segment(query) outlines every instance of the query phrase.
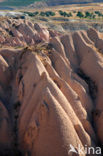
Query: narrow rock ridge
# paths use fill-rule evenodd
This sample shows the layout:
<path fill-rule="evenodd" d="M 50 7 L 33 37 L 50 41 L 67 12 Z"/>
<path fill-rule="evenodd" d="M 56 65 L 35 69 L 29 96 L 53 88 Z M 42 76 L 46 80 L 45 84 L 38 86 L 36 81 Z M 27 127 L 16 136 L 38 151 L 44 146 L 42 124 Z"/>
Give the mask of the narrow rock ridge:
<path fill-rule="evenodd" d="M 78 31 L 73 33 L 63 34 L 59 34 L 40 25 L 29 21 L 18 20 L 10 20 L 0 23 L 0 28 L 3 34 L 0 37 L 0 43 L 1 47 L 0 52 L 0 155 L 11 155 L 52 156 L 72 156 L 73 152 L 68 154 L 70 148 L 70 144 L 74 146 L 76 151 L 79 144 L 82 148 L 86 145 L 95 147 L 103 144 L 103 135 L 102 131 L 103 127 L 103 97 L 102 93 L 103 83 L 103 58 L 102 49 L 103 35 L 93 29 L 86 31 Z M 81 156 L 85 155 L 87 154 L 78 154 Z M 9 33 L 10 36 L 6 35 Z"/>

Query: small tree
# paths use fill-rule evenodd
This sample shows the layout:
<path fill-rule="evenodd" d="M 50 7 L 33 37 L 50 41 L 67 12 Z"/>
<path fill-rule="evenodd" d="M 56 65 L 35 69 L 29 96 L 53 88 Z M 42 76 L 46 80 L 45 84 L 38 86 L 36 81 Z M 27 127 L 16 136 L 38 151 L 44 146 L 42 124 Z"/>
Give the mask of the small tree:
<path fill-rule="evenodd" d="M 85 12 L 85 18 L 95 18 L 96 15 L 93 14 L 95 13 Z"/>
<path fill-rule="evenodd" d="M 63 14 L 64 17 L 67 17 L 68 15 L 65 11 Z"/>
<path fill-rule="evenodd" d="M 60 10 L 59 9 L 59 13 L 62 17 L 64 14 L 64 12 Z"/>
<path fill-rule="evenodd" d="M 51 16 L 55 16 L 55 12 L 51 12 Z"/>
<path fill-rule="evenodd" d="M 99 17 L 102 17 L 102 13 L 100 11 L 98 14 Z"/>
<path fill-rule="evenodd" d="M 85 18 L 89 18 L 88 17 L 90 18 L 91 17 L 91 13 L 89 12 L 85 12 Z"/>
<path fill-rule="evenodd" d="M 95 11 L 95 14 L 99 14 L 99 11 Z"/>
<path fill-rule="evenodd" d="M 45 12 L 40 12 L 40 16 L 45 16 Z"/>
<path fill-rule="evenodd" d="M 45 12 L 45 14 L 48 18 L 50 15 L 50 14 L 47 10 L 47 12 Z"/>
<path fill-rule="evenodd" d="M 72 15 L 72 13 L 70 13 L 72 12 L 68 13 L 64 11 L 64 12 L 60 10 L 59 13 L 61 16 L 67 17 L 71 17 Z"/>
<path fill-rule="evenodd" d="M 38 15 L 39 13 L 37 10 L 35 13 L 34 11 L 34 16 Z"/>
<path fill-rule="evenodd" d="M 94 19 L 96 16 L 97 15 L 93 15 L 92 18 Z"/>
<path fill-rule="evenodd" d="M 73 16 L 71 12 L 70 11 L 69 16 L 73 17 L 71 16 Z"/>
<path fill-rule="evenodd" d="M 68 17 L 72 17 L 73 16 L 71 12 L 69 14 L 68 12 Z"/>
<path fill-rule="evenodd" d="M 84 16 L 84 14 L 82 12 L 78 11 L 77 14 L 78 17 L 83 18 Z"/>
<path fill-rule="evenodd" d="M 55 16 L 55 12 L 49 11 L 45 12 L 45 13 L 47 17 L 50 16 Z"/>
<path fill-rule="evenodd" d="M 95 15 L 96 14 L 100 17 L 102 17 L 102 13 L 99 11 L 95 11 Z"/>

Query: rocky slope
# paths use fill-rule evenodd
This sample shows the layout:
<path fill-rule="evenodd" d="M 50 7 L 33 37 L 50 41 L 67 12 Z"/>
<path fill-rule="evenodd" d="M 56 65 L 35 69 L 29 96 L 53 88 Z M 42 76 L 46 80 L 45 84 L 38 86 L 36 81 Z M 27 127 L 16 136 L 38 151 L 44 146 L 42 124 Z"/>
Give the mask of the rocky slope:
<path fill-rule="evenodd" d="M 86 145 L 89 147 L 93 146 L 94 147 L 99 146 L 103 144 L 103 135 L 102 131 L 103 127 L 103 98 L 102 91 L 103 85 L 102 81 L 103 77 L 103 35 L 95 30 L 91 29 L 87 31 L 80 31 L 64 34 L 50 30 L 36 23 L 34 24 L 29 21 L 19 20 L 14 20 L 6 20 L 0 24 L 0 46 L 1 44 L 0 53 L 0 155 L 7 155 L 12 156 L 16 155 L 35 156 L 71 156 L 75 153 L 68 153 L 70 148 L 70 144 L 74 146 L 77 151 L 78 144 L 82 148 Z M 87 154 L 75 154 L 84 156 Z"/>

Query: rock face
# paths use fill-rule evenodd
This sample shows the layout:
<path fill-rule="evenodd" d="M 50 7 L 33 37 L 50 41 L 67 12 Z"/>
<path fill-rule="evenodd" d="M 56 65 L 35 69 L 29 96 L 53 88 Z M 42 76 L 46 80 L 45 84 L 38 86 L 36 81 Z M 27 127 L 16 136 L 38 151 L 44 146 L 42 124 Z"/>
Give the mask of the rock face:
<path fill-rule="evenodd" d="M 8 40 L 5 35 L 1 36 L 4 39 L 0 43 L 2 47 L 0 50 L 0 149 L 3 154 L 7 151 L 11 156 L 16 154 L 20 155 L 43 156 L 60 156 L 85 155 L 87 154 L 69 152 L 71 144 L 75 149 L 78 152 L 78 144 L 83 149 L 85 145 L 89 147 L 93 146 L 94 148 L 103 143 L 103 135 L 102 131 L 103 127 L 103 100 L 102 91 L 103 67 L 102 44 L 103 40 L 102 35 L 93 29 L 65 34 L 50 34 L 52 32 L 36 23 L 34 24 L 29 21 L 17 21 L 19 22 L 8 31 L 14 35 Z M 1 24 L 1 29 L 6 31 L 7 27 L 9 27 L 9 23 L 13 25 L 13 21 L 11 20 L 6 23 Z M 90 156 L 94 153 L 91 151 Z M 20 45 L 20 48 L 15 47 Z"/>
<path fill-rule="evenodd" d="M 4 45 L 5 46 L 21 47 L 22 46 L 33 45 L 37 43 L 40 43 L 41 41 L 48 42 L 49 40 L 49 32 L 45 27 L 41 26 L 36 23 L 34 24 L 29 21 L 21 20 L 17 20 L 13 19 L 13 20 L 8 19 L 8 20 L 5 21 L 5 20 L 0 23 L 0 34 L 1 32 L 0 40 L 0 44 Z"/>

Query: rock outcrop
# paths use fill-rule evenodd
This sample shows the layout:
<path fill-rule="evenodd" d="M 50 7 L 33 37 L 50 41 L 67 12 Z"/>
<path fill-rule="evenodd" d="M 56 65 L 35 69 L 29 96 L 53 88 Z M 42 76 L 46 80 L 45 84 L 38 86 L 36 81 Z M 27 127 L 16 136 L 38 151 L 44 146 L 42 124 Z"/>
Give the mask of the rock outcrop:
<path fill-rule="evenodd" d="M 29 21 L 14 21 L 10 20 L 1 24 L 2 35 L 0 41 L 1 48 L 0 51 L 0 149 L 5 156 L 5 149 L 8 149 L 9 155 L 15 155 L 15 153 L 19 155 L 44 156 L 71 156 L 75 153 L 69 152 L 71 144 L 78 153 L 78 144 L 82 149 L 86 146 L 89 147 L 93 146 L 94 148 L 103 144 L 103 135 L 102 131 L 103 127 L 103 98 L 102 93 L 103 65 L 102 42 L 102 35 L 93 29 L 65 34 L 54 34 L 54 32 L 47 29 L 36 23 L 34 24 Z M 9 31 L 12 37 L 10 39 L 5 35 L 8 34 L 8 29 L 11 24 L 13 25 Z M 86 153 L 79 153 L 74 155 L 86 156 Z M 94 154 L 91 151 L 90 155 Z"/>

